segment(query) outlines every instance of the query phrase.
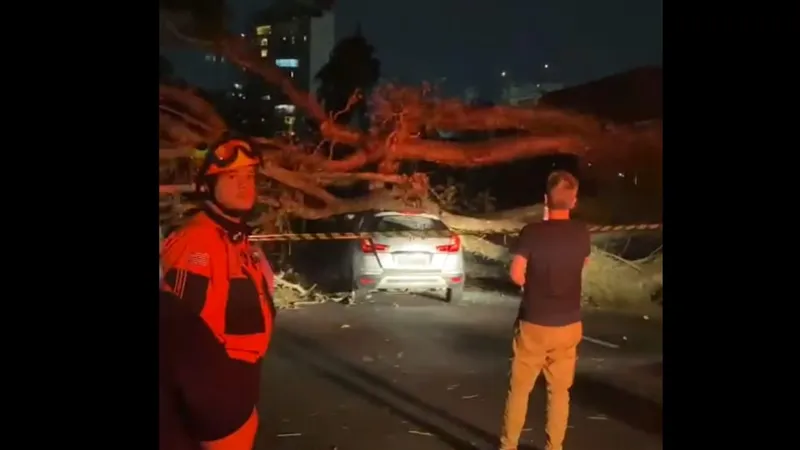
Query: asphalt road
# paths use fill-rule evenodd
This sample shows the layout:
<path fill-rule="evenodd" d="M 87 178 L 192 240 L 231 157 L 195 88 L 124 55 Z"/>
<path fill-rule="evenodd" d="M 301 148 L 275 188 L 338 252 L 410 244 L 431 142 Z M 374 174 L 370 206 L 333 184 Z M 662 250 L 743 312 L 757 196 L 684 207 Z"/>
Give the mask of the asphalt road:
<path fill-rule="evenodd" d="M 472 296 L 468 304 L 453 306 L 423 297 L 384 294 L 373 297 L 370 303 L 348 306 L 331 303 L 280 312 L 273 344 L 264 364 L 261 418 L 256 450 L 404 450 L 495 449 L 507 384 L 512 322 L 516 314 L 514 298 L 491 294 Z M 566 446 L 570 450 L 661 450 L 660 359 L 660 320 L 645 320 L 643 316 L 588 312 L 585 321 L 585 333 L 603 344 L 584 341 L 580 350 L 579 373 L 573 392 L 573 404 Z M 533 394 L 521 448 L 543 449 L 544 387 L 540 382 Z"/>

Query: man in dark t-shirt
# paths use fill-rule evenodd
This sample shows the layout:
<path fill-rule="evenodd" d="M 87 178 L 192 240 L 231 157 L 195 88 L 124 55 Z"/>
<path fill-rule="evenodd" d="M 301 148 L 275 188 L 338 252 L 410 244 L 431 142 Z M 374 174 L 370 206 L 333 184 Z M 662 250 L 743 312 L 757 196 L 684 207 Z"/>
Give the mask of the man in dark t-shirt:
<path fill-rule="evenodd" d="M 569 411 L 569 392 L 574 380 L 577 357 L 577 347 L 583 337 L 580 310 L 582 269 L 590 254 L 590 235 L 586 226 L 569 218 L 577 200 L 578 180 L 565 171 L 557 171 L 548 176 L 546 202 L 548 214 L 546 221 L 527 225 L 521 232 L 511 265 L 510 274 L 513 281 L 524 288 L 513 343 L 513 355 L 510 381 L 501 433 L 501 450 L 515 450 L 526 418 L 529 395 L 540 372 L 544 372 L 548 387 L 547 399 L 546 450 L 562 450 L 567 427 Z"/>
<path fill-rule="evenodd" d="M 173 294 L 161 291 L 159 303 L 159 450 L 251 450 L 257 426 L 257 417 L 254 407 L 259 394 L 252 389 L 253 383 L 242 383 L 243 375 L 253 372 L 246 363 L 230 358 L 225 349 L 202 319 Z"/>

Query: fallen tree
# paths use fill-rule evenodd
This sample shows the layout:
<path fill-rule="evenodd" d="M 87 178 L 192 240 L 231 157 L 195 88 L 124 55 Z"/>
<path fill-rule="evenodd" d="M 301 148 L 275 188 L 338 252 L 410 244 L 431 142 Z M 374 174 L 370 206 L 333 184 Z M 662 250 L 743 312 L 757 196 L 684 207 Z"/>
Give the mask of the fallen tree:
<path fill-rule="evenodd" d="M 284 139 L 255 136 L 251 138 L 263 155 L 262 174 L 283 189 L 264 201 L 271 207 L 300 218 L 316 219 L 352 212 L 412 205 L 428 210 L 439 209 L 435 202 L 429 202 L 428 178 L 422 173 L 399 174 L 402 161 L 423 161 L 453 167 L 479 167 L 539 156 L 563 153 L 578 155 L 588 164 L 593 164 L 594 174 L 615 173 L 641 162 L 643 153 L 651 157 L 655 150 L 660 158 L 660 127 L 609 129 L 597 119 L 570 112 L 546 108 L 527 109 L 506 107 L 471 108 L 458 101 L 436 98 L 428 88 L 382 86 L 372 94 L 371 127 L 366 133 L 335 122 L 333 114 L 328 115 L 312 95 L 298 91 L 270 62 L 257 57 L 243 38 L 231 36 L 222 39 L 214 44 L 197 41 L 172 28 L 173 33 L 183 40 L 217 52 L 228 60 L 278 86 L 293 104 L 319 125 L 318 140 L 299 143 Z M 229 130 L 211 105 L 191 90 L 162 85 L 160 89 L 160 159 L 165 160 L 191 157 L 193 147 L 202 142 L 212 142 Z M 471 143 L 458 143 L 423 139 L 424 132 L 441 129 L 455 131 L 519 130 L 522 135 Z M 343 199 L 332 195 L 325 187 L 346 185 L 366 180 L 389 188 L 374 190 L 361 198 Z M 344 157 L 334 157 L 333 148 L 347 146 L 351 149 Z M 353 105 L 361 93 L 354 93 Z"/>
<path fill-rule="evenodd" d="M 372 210 L 413 208 L 439 214 L 447 225 L 457 230 L 489 232 L 500 230 L 518 230 L 527 222 L 541 218 L 541 204 L 483 217 L 469 217 L 445 211 L 431 194 L 431 187 L 426 174 L 402 171 L 403 162 L 418 161 L 453 167 L 474 168 L 552 154 L 578 155 L 583 163 L 592 165 L 594 176 L 615 176 L 621 170 L 653 170 L 654 160 L 660 165 L 661 145 L 661 124 L 644 127 L 608 127 L 598 119 L 571 112 L 549 108 L 513 108 L 509 107 L 473 108 L 458 101 L 439 98 L 426 86 L 418 88 L 388 85 L 379 87 L 370 96 L 370 127 L 365 132 L 336 121 L 337 113 L 327 113 L 313 95 L 300 91 L 269 61 L 259 57 L 240 36 L 221 36 L 212 41 L 204 41 L 185 34 L 168 18 L 164 25 L 178 41 L 211 51 L 279 88 L 295 106 L 317 125 L 316 136 L 301 142 L 292 139 L 250 135 L 250 140 L 262 155 L 263 163 L 259 169 L 265 180 L 260 186 L 259 207 L 260 215 L 252 222 L 267 233 L 287 217 L 315 220 L 343 214 Z M 159 144 L 161 163 L 190 159 L 197 144 L 216 141 L 230 129 L 212 105 L 191 89 L 161 84 L 159 91 Z M 490 131 L 499 129 L 519 131 L 515 136 L 468 143 L 439 141 L 425 138 L 435 130 L 462 131 Z M 162 187 L 163 220 L 177 223 L 191 206 L 181 197 L 191 186 Z M 492 260 L 505 262 L 508 250 L 491 247 L 485 239 L 472 238 L 465 240 L 465 247 Z M 357 198 L 345 198 L 334 195 L 329 188 L 366 183 L 372 188 Z M 360 91 L 352 95 L 348 108 L 362 100 Z"/>

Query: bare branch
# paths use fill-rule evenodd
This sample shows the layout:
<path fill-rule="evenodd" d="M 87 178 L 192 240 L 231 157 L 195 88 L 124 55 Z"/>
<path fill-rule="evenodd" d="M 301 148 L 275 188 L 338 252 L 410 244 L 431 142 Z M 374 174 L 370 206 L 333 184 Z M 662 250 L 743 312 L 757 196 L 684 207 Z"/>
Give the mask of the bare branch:
<path fill-rule="evenodd" d="M 261 172 L 266 176 L 279 182 L 285 185 L 299 190 L 305 193 L 321 200 L 327 204 L 334 204 L 338 202 L 338 199 L 323 188 L 320 187 L 306 176 L 300 173 L 287 170 L 275 165 L 268 163 L 261 167 Z"/>

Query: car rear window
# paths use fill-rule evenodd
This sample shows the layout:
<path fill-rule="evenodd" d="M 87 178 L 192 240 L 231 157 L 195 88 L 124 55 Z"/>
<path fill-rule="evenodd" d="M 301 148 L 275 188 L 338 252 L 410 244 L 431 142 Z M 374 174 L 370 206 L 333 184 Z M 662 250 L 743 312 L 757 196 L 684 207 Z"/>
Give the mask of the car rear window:
<path fill-rule="evenodd" d="M 403 215 L 397 215 L 395 216 L 384 216 L 376 218 L 371 231 L 378 232 L 416 231 L 424 231 L 431 230 L 442 231 L 447 230 L 446 224 L 438 220 L 423 216 Z"/>

